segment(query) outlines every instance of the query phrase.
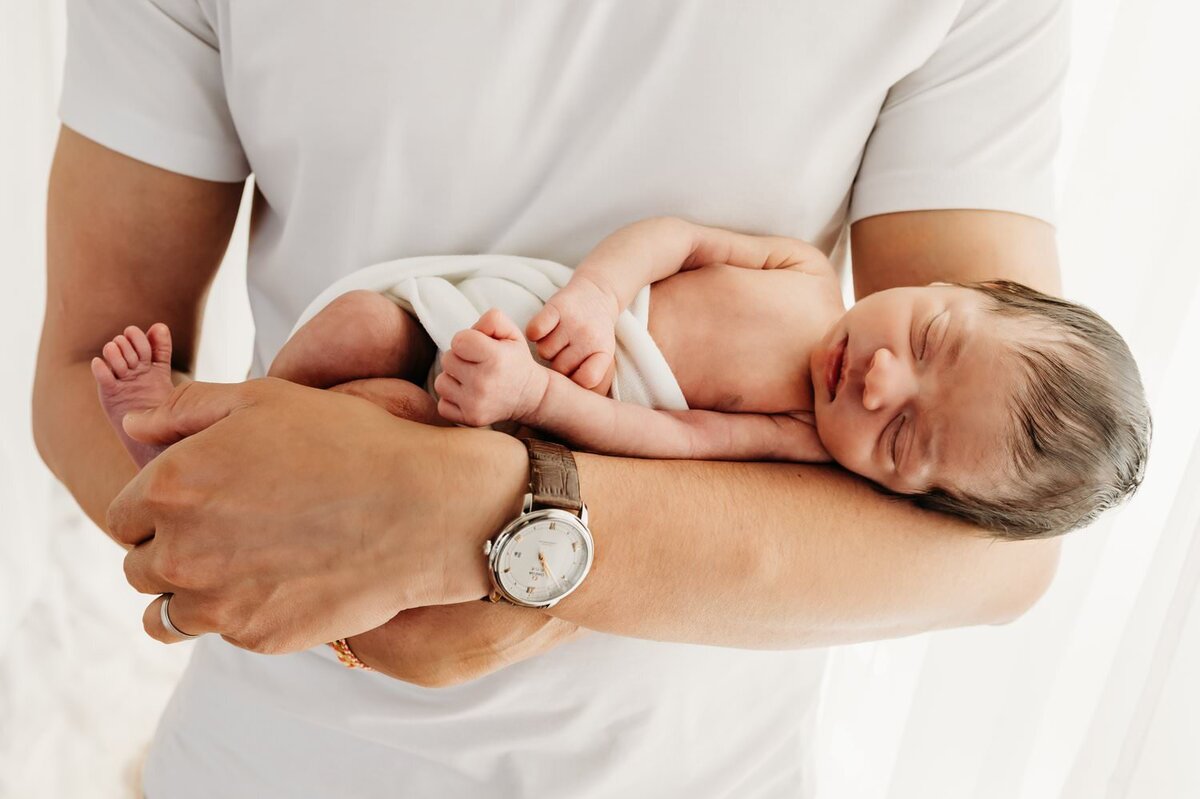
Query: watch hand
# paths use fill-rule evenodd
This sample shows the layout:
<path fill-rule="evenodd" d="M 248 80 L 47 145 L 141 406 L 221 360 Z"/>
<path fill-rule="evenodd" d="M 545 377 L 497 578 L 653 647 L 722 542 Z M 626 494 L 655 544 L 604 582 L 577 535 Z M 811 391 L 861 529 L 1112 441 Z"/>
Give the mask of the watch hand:
<path fill-rule="evenodd" d="M 539 549 L 538 558 L 540 563 L 545 574 L 553 579 L 560 588 L 564 587 L 561 581 L 553 573 L 547 563 L 543 552 Z"/>

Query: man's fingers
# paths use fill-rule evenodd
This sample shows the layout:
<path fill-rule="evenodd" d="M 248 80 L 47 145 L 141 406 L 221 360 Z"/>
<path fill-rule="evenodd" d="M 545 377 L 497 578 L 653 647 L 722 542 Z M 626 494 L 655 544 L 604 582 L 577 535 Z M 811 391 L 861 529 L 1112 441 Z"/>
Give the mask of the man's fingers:
<path fill-rule="evenodd" d="M 127 414 L 122 422 L 125 432 L 136 440 L 149 444 L 170 445 L 207 428 L 229 415 L 233 411 L 249 403 L 246 387 L 254 382 L 241 384 L 221 384 L 190 381 L 176 387 L 166 401 L 149 411 Z"/>
<path fill-rule="evenodd" d="M 163 624 L 163 608 L 168 596 L 159 596 L 148 605 L 143 615 L 143 625 L 146 633 L 152 638 L 166 644 L 177 643 L 191 639 L 175 635 Z M 179 631 L 192 636 L 214 631 L 205 628 L 200 620 L 188 612 L 190 607 L 188 601 L 179 595 L 171 595 L 171 600 L 167 610 L 171 624 Z"/>
<path fill-rule="evenodd" d="M 155 469 L 161 468 L 161 463 L 152 463 L 133 478 L 110 504 L 106 516 L 107 531 L 112 538 L 128 549 L 152 538 L 155 532 L 155 524 L 150 506 L 144 500 L 145 484 Z"/>
<path fill-rule="evenodd" d="M 156 594 L 174 592 L 178 587 L 171 583 L 154 568 L 153 559 L 155 555 L 154 538 L 151 539 L 135 547 L 127 553 L 123 563 L 124 573 L 129 584 L 138 592 L 144 594 Z"/>

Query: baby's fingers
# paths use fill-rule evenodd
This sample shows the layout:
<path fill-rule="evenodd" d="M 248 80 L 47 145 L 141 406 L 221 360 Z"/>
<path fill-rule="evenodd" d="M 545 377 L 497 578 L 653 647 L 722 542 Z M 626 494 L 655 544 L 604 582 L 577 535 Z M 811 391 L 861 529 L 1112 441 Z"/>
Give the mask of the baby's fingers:
<path fill-rule="evenodd" d="M 613 361 L 612 356 L 605 352 L 595 352 L 588 356 L 571 376 L 572 380 L 583 388 L 593 389 L 601 383 L 606 375 Z"/>
<path fill-rule="evenodd" d="M 458 405 L 444 397 L 439 400 L 437 411 L 440 416 L 447 421 L 457 424 L 466 424 L 464 415 L 461 409 Z"/>
<path fill-rule="evenodd" d="M 487 360 L 493 356 L 498 345 L 495 339 L 475 328 L 461 330 L 456 333 L 451 341 L 451 352 L 465 361 L 477 363 Z"/>
<path fill-rule="evenodd" d="M 564 349 L 552 360 L 551 365 L 554 370 L 568 377 L 572 377 L 581 364 L 596 351 L 577 345 L 571 345 Z"/>
<path fill-rule="evenodd" d="M 563 325 L 559 324 L 549 334 L 537 342 L 536 348 L 539 356 L 546 361 L 552 361 L 565 351 L 570 343 L 570 335 Z"/>
<path fill-rule="evenodd" d="M 558 310 L 554 305 L 546 304 L 529 322 L 526 329 L 526 336 L 531 341 L 538 341 L 544 337 L 557 326 L 560 320 L 560 315 Z"/>
<path fill-rule="evenodd" d="M 484 314 L 471 328 L 493 338 L 500 339 L 524 340 L 522 333 L 510 318 L 497 308 L 492 308 Z"/>
<path fill-rule="evenodd" d="M 451 351 L 443 354 L 441 359 L 442 373 L 454 378 L 458 382 L 464 381 L 467 375 L 473 373 L 473 370 L 478 371 L 479 367 L 476 364 L 466 361 Z"/>
<path fill-rule="evenodd" d="M 454 376 L 443 370 L 434 380 L 433 388 L 441 399 L 448 399 L 455 402 L 462 394 L 462 385 Z"/>

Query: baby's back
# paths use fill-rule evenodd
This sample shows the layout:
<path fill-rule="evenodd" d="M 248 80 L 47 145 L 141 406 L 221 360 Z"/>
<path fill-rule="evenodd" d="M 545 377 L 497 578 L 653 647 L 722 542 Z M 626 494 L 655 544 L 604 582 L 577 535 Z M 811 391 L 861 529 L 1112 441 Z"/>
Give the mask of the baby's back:
<path fill-rule="evenodd" d="M 674 275 L 651 286 L 649 330 L 671 367 L 691 408 L 707 410 L 775 413 L 813 409 L 812 385 L 809 373 L 809 352 L 843 312 L 836 280 L 788 269 L 755 270 L 722 265 L 712 265 Z"/>

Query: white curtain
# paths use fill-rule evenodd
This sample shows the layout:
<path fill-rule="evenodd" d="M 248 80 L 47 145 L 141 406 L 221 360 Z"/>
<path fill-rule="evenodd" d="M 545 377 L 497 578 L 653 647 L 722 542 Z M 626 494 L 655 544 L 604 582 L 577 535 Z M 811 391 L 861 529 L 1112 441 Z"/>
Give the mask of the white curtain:
<path fill-rule="evenodd" d="M 1059 231 L 1067 295 L 1098 310 L 1128 338 L 1141 366 L 1154 413 L 1155 439 L 1145 485 L 1135 500 L 1086 531 L 1067 537 L 1057 582 L 1037 607 L 1016 623 L 840 648 L 827 678 L 820 757 L 822 799 L 1175 798 L 1200 796 L 1200 540 L 1200 416 L 1192 410 L 1200 390 L 1200 270 L 1191 250 L 1200 212 L 1200 49 L 1193 40 L 1200 12 L 1191 0 L 1094 0 L 1074 7 L 1075 38 L 1059 173 L 1063 213 Z M 91 526 L 39 462 L 29 429 L 28 406 L 44 288 L 44 196 L 54 137 L 65 22 L 61 2 L 0 1 L 0 246 L 10 283 L 0 295 L 0 520 L 0 797 L 128 797 L 141 752 L 186 655 L 186 645 L 164 648 L 141 635 L 139 597 L 123 583 L 119 550 Z M 209 302 L 198 370 L 203 379 L 237 381 L 246 371 L 251 330 L 244 289 L 244 219 Z"/>
<path fill-rule="evenodd" d="M 1154 416 L 1154 441 L 1145 483 L 1133 501 L 1089 529 L 1065 538 L 1062 565 L 1053 587 L 1033 611 L 1007 627 L 970 629 L 842 648 L 835 653 L 824 710 L 822 799 L 849 797 L 992 799 L 1059 797 L 1066 799 L 1181 799 L 1200 796 L 1200 591 L 1200 417 L 1195 410 L 1200 388 L 1200 268 L 1195 239 L 1200 221 L 1200 54 L 1194 40 L 1200 11 L 1191 0 L 1108 0 L 1073 5 L 1073 65 L 1068 79 L 1063 146 L 1058 168 L 1062 215 L 1059 231 L 1066 296 L 1095 308 L 1126 336 L 1140 365 Z"/>

